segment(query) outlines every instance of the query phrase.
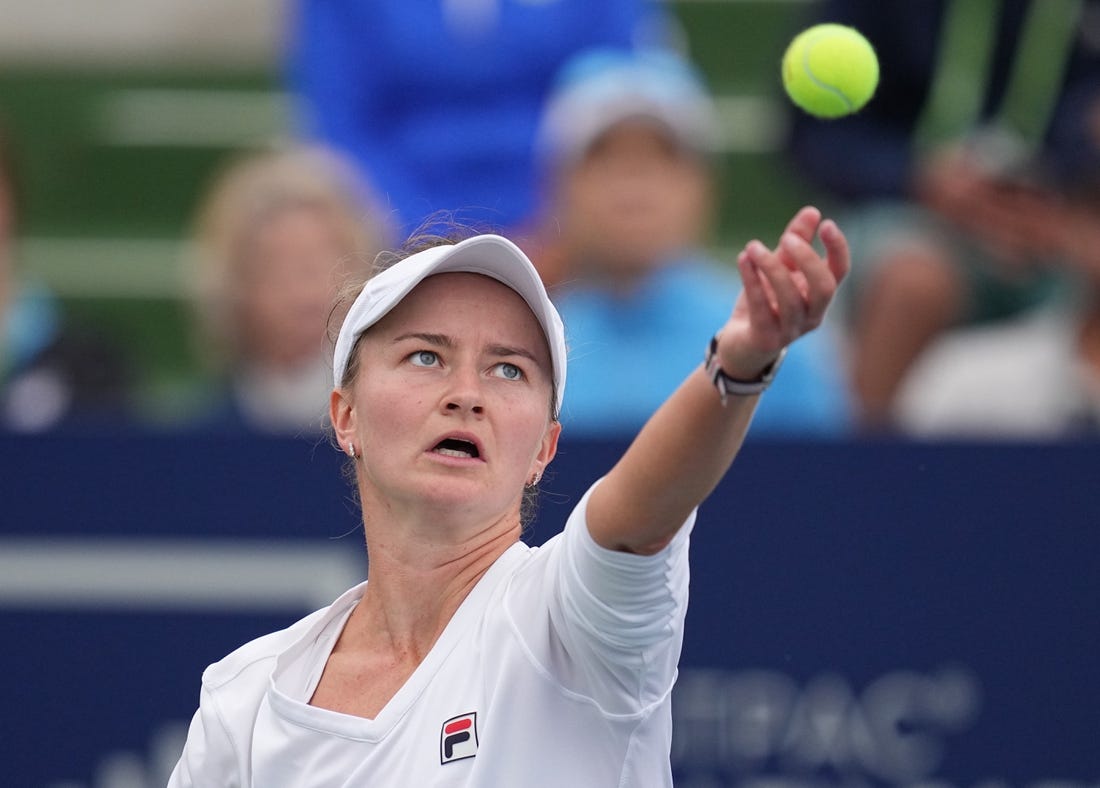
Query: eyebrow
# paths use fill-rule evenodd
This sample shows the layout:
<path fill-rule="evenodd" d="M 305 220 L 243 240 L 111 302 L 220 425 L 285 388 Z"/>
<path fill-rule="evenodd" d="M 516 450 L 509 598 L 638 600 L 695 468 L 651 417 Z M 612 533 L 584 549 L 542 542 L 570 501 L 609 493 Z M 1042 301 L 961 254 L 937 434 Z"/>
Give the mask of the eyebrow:
<path fill-rule="evenodd" d="M 412 339 L 418 340 L 434 346 L 450 349 L 455 348 L 455 341 L 450 337 L 442 334 L 418 332 L 410 332 L 395 337 L 393 341 L 395 344 L 404 341 Z M 518 356 L 529 360 L 538 365 L 538 360 L 532 352 L 522 348 L 504 345 L 492 345 L 487 349 L 490 354 L 497 357 Z"/>
<path fill-rule="evenodd" d="M 410 332 L 398 336 L 393 339 L 393 344 L 412 339 L 416 339 L 431 345 L 448 348 L 453 348 L 455 343 L 451 338 L 445 335 L 432 333 Z"/>
<path fill-rule="evenodd" d="M 507 356 L 519 356 L 528 359 L 533 363 L 538 364 L 538 359 L 530 352 L 525 349 L 498 345 L 494 345 L 489 348 L 489 352 L 493 355 L 500 357 Z"/>

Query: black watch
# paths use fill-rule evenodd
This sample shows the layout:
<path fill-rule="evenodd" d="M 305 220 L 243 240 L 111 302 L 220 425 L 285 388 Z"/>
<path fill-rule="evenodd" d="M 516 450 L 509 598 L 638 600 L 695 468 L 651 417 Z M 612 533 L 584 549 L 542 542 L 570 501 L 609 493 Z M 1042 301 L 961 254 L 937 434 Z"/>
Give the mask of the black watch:
<path fill-rule="evenodd" d="M 705 356 L 705 370 L 720 394 L 722 405 L 726 404 L 727 397 L 731 395 L 746 396 L 759 394 L 766 390 L 774 379 L 787 353 L 787 347 L 783 348 L 773 362 L 767 366 L 755 380 L 747 381 L 734 378 L 730 376 L 721 368 L 717 356 L 718 339 L 716 334 L 710 341 Z"/>

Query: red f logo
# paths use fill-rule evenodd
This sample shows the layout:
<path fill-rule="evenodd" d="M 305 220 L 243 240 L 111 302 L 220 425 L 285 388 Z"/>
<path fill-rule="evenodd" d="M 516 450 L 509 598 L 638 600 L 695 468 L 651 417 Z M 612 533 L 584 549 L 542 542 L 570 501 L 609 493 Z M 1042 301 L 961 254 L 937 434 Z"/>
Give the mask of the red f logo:
<path fill-rule="evenodd" d="M 441 732 L 440 747 L 441 765 L 475 756 L 478 746 L 476 726 L 476 712 L 470 712 L 450 719 L 444 722 Z"/>

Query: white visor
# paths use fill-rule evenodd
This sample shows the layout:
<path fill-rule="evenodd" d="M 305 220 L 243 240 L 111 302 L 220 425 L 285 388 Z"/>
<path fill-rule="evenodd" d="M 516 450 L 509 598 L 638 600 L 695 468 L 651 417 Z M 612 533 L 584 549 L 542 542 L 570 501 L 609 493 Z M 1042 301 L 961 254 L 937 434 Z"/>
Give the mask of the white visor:
<path fill-rule="evenodd" d="M 450 272 L 468 272 L 481 274 L 500 281 L 518 293 L 526 302 L 538 320 L 546 337 L 552 362 L 555 391 L 555 411 L 560 413 L 566 378 L 566 345 L 562 320 L 547 294 L 541 278 L 532 263 L 522 250 L 512 242 L 498 235 L 486 234 L 464 240 L 456 244 L 433 247 L 405 258 L 369 279 L 345 317 L 335 346 L 333 362 L 334 386 L 340 387 L 353 349 L 359 336 L 384 316 L 424 279 L 432 275 Z"/>

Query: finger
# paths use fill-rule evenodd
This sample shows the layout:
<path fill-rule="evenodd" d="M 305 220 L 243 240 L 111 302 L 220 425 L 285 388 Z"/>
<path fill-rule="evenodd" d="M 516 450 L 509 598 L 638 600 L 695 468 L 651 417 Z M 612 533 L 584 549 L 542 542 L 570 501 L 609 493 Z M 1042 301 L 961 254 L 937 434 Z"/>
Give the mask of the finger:
<path fill-rule="evenodd" d="M 746 249 L 752 262 L 761 273 L 767 284 L 774 293 L 776 300 L 776 311 L 782 333 L 790 339 L 797 335 L 804 320 L 807 306 L 793 279 L 791 272 L 778 254 L 770 252 L 762 243 L 752 242 Z"/>
<path fill-rule="evenodd" d="M 811 328 L 819 325 L 836 291 L 837 281 L 826 262 L 813 246 L 795 235 L 787 234 L 781 240 L 781 246 L 785 255 L 798 266 L 797 272 L 792 275 L 805 304 L 807 317 Z"/>
<path fill-rule="evenodd" d="M 774 330 L 778 320 L 778 315 L 765 289 L 763 277 L 754 263 L 744 251 L 738 258 L 738 266 L 743 282 L 742 296 L 747 307 L 751 325 Z"/>
<path fill-rule="evenodd" d="M 792 235 L 809 243 L 813 242 L 816 233 L 821 219 L 820 211 L 812 206 L 808 206 L 799 210 L 787 225 L 781 238 L 786 236 Z M 780 259 L 789 270 L 797 271 L 798 267 L 795 261 L 781 254 Z M 781 244 L 776 250 L 781 252 Z"/>
<path fill-rule="evenodd" d="M 742 259 L 749 261 L 750 265 L 749 269 L 754 282 L 762 289 L 765 298 L 772 312 L 778 314 L 778 306 L 776 296 L 770 285 L 756 266 L 751 260 L 747 249 L 757 243 L 763 250 L 764 246 L 757 241 L 753 241 L 741 253 L 739 257 L 739 268 Z"/>
<path fill-rule="evenodd" d="M 825 247 L 828 266 L 837 283 L 842 282 L 849 272 L 851 263 L 849 246 L 846 237 L 833 220 L 824 220 L 819 230 L 819 235 Z"/>
<path fill-rule="evenodd" d="M 812 242 L 821 221 L 821 212 L 813 206 L 805 206 L 799 210 L 786 226 L 785 233 L 793 233 L 807 242 Z"/>

